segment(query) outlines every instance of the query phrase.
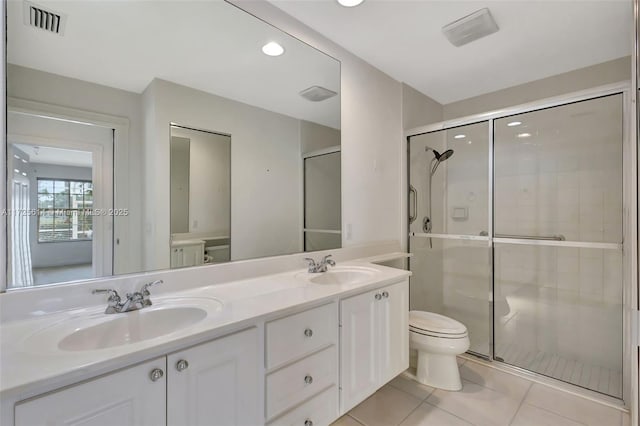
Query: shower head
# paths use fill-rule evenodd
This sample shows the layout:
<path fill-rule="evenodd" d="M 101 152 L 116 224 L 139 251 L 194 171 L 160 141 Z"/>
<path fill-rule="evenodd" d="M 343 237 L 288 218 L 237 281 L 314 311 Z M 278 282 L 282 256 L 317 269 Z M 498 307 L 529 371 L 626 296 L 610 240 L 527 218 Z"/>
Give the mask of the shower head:
<path fill-rule="evenodd" d="M 434 155 L 436 161 L 437 161 L 441 162 L 446 160 L 452 156 L 454 152 L 451 148 L 447 150 L 442 153 L 440 153 L 436 150 L 430 147 L 426 146 L 424 151 L 432 151 Z"/>
<path fill-rule="evenodd" d="M 451 157 L 454 153 L 455 152 L 451 149 L 448 149 L 441 154 L 436 156 L 437 161 L 441 162 L 445 161 Z"/>
<path fill-rule="evenodd" d="M 434 149 L 426 146 L 425 151 L 433 151 L 435 159 L 432 159 L 432 166 L 430 173 L 432 177 L 440 164 L 450 158 L 454 153 L 453 149 L 449 149 L 441 153 Z"/>

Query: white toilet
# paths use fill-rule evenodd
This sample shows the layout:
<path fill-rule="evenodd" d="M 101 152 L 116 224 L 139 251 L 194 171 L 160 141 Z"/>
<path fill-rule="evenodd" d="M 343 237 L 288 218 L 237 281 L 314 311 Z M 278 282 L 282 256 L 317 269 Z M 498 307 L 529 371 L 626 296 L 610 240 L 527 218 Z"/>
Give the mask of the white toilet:
<path fill-rule="evenodd" d="M 429 312 L 419 311 L 409 311 L 410 348 L 418 351 L 417 371 L 417 380 L 426 385 L 446 390 L 456 391 L 462 388 L 456 356 L 465 352 L 469 349 L 470 343 L 466 327 L 461 323 L 445 316 Z"/>

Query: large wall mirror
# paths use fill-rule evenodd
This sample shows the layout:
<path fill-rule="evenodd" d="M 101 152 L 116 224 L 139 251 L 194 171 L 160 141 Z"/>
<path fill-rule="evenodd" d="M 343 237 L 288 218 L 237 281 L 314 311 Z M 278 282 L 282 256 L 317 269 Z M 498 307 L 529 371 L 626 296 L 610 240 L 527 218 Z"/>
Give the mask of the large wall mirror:
<path fill-rule="evenodd" d="M 224 1 L 39 1 L 11 0 L 7 2 L 7 170 L 8 288 L 30 287 L 129 273 L 194 266 L 337 247 L 341 245 L 340 164 L 340 62 Z"/>

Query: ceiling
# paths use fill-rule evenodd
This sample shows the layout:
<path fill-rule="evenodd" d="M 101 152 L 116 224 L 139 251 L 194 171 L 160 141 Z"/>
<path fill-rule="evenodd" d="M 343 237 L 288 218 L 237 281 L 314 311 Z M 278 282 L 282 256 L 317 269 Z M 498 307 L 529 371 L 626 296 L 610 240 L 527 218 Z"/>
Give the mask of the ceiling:
<path fill-rule="evenodd" d="M 273 4 L 399 81 L 404 82 L 441 103 L 445 104 L 629 55 L 631 51 L 632 29 L 632 2 L 628 0 L 607 0 L 603 1 L 581 0 L 513 0 L 497 1 L 367 0 L 358 7 L 344 8 L 334 0 L 268 0 Z M 450 44 L 441 32 L 443 26 L 487 6 L 500 28 L 499 32 L 457 48 Z"/>
<path fill-rule="evenodd" d="M 340 128 L 340 102 L 339 95 L 321 102 L 311 102 L 299 96 L 300 91 L 314 85 L 322 86 L 340 93 L 340 64 L 336 60 L 221 0 L 199 1 L 180 0 L 170 1 L 121 1 L 101 0 L 85 1 L 33 0 L 34 4 L 68 16 L 63 36 L 27 26 L 23 22 L 23 1 L 9 0 L 7 4 L 7 56 L 10 63 L 141 94 L 155 77 L 294 117 L 311 121 L 335 128 Z M 279 57 L 270 57 L 263 54 L 260 48 L 269 41 L 276 41 L 285 48 L 285 54 Z"/>
<path fill-rule="evenodd" d="M 24 152 L 28 157 L 27 161 L 36 164 L 46 164 L 66 166 L 86 167 L 91 168 L 93 163 L 91 152 L 42 146 L 15 143 L 12 145 Z"/>

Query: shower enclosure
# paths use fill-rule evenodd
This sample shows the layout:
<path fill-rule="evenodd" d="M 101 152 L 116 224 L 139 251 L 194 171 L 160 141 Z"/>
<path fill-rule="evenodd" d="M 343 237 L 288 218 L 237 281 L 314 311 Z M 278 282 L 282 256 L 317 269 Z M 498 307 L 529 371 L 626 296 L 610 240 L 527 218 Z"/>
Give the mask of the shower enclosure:
<path fill-rule="evenodd" d="M 410 309 L 440 313 L 464 323 L 469 331 L 471 353 L 621 399 L 623 395 L 623 326 L 624 251 L 623 188 L 630 179 L 631 153 L 625 151 L 625 87 L 617 86 L 535 105 L 419 128 L 408 133 L 409 191 L 409 240 L 411 277 Z"/>

